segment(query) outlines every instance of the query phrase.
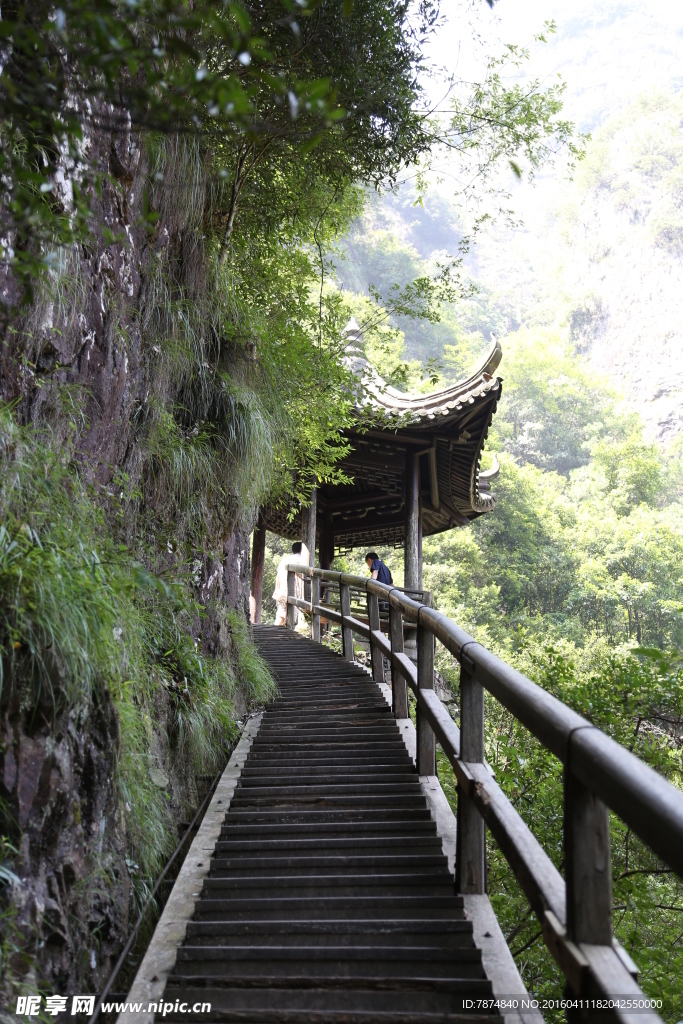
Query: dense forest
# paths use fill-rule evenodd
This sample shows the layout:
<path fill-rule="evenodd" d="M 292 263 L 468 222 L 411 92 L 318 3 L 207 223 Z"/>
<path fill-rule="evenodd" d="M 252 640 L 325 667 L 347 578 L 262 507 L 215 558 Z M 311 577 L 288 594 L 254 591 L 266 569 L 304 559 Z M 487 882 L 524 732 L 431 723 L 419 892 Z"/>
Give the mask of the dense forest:
<path fill-rule="evenodd" d="M 514 45 L 490 56 L 480 83 L 460 83 L 444 114 L 432 117 L 424 90 L 427 44 L 443 23 L 435 2 L 271 0 L 255 5 L 217 2 L 41 0 L 3 5 L 0 21 L 0 598 L 0 1003 L 9 1008 L 21 993 L 101 992 L 140 908 L 214 776 L 223 769 L 248 716 L 273 693 L 273 682 L 251 641 L 248 625 L 249 537 L 263 502 L 304 505 L 315 481 L 335 481 L 359 386 L 342 364 L 343 328 L 352 314 L 363 324 L 366 354 L 387 379 L 407 390 L 428 390 L 465 373 L 493 333 L 503 337 L 504 396 L 486 449 L 501 457 L 495 514 L 425 542 L 425 577 L 441 610 L 681 784 L 683 509 L 679 442 L 660 447 L 614 386 L 592 368 L 577 319 L 522 328 L 520 315 L 472 275 L 470 232 L 437 195 L 420 197 L 430 239 L 408 238 L 387 215 L 405 169 L 425 168 L 439 149 L 475 169 L 479 196 L 499 197 L 498 170 L 526 179 L 561 152 L 572 167 L 583 156 L 585 141 L 562 113 L 562 85 L 521 84 L 513 77 L 530 54 Z M 619 936 L 641 966 L 646 990 L 679 995 L 683 964 L 680 886 L 615 822 L 615 919 Z M 491 709 L 487 759 L 553 856 L 562 857 L 558 766 Z M 536 993 L 557 988 L 558 979 L 510 875 L 492 847 L 488 888 L 527 983 Z M 270 538 L 264 595 L 270 595 L 281 540 Z M 658 237 L 675 248 L 674 211 Z M 458 676 L 443 657 L 439 669 L 455 692 Z M 400 581 L 402 560 L 390 550 L 384 556 Z M 336 563 L 363 570 L 360 552 Z"/>

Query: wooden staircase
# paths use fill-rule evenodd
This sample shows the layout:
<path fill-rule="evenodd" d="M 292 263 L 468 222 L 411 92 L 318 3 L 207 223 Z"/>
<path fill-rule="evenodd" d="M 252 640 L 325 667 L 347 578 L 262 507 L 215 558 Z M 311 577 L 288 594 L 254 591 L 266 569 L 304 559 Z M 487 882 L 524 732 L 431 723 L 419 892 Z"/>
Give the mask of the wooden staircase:
<path fill-rule="evenodd" d="M 491 1019 L 492 1014 L 476 1010 L 477 1000 L 493 996 L 473 936 L 412 762 L 384 697 L 363 669 L 285 628 L 254 626 L 254 638 L 278 682 L 280 694 L 268 705 L 225 820 L 209 871 L 164 993 L 164 1002 L 211 1003 L 211 1014 L 166 1013 L 163 1020 L 329 1024 L 424 1024 Z M 469 1012 L 463 1013 L 463 998 L 476 1000 Z"/>

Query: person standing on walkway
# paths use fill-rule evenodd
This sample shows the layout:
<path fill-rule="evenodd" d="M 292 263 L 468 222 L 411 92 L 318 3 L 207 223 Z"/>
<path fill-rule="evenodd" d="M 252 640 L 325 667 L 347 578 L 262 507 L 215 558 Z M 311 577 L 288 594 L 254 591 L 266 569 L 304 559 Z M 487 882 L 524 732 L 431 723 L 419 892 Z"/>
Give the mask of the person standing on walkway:
<path fill-rule="evenodd" d="M 280 562 L 277 571 L 275 589 L 272 596 L 277 606 L 277 610 L 275 622 L 275 626 L 285 626 L 287 619 L 288 577 L 288 569 L 290 564 L 299 564 L 301 560 L 302 542 L 294 542 L 290 553 L 285 553 Z M 301 579 L 297 576 L 295 594 L 297 598 L 303 598 L 303 588 Z M 295 626 L 298 622 L 299 616 L 299 610 L 295 608 Z"/>
<path fill-rule="evenodd" d="M 371 573 L 372 578 L 381 583 L 389 585 L 393 584 L 392 574 L 386 564 L 381 560 L 376 552 L 368 552 L 365 557 L 366 564 Z"/>

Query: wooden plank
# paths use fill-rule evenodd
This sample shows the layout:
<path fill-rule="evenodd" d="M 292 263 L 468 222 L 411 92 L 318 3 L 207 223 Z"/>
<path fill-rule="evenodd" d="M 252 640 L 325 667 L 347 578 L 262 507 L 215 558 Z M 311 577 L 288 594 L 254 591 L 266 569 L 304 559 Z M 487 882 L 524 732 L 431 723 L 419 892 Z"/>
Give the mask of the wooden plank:
<path fill-rule="evenodd" d="M 324 508 L 326 512 L 332 513 L 371 507 L 375 505 L 382 505 L 391 502 L 403 501 L 401 494 L 393 494 L 386 492 L 377 492 L 377 493 L 366 495 L 357 494 L 332 500 L 326 501 L 320 495 L 320 506 Z"/>
<path fill-rule="evenodd" d="M 354 449 L 344 460 L 344 466 L 368 466 L 380 469 L 388 469 L 396 475 L 402 475 L 403 471 L 403 467 L 401 464 L 401 457 L 402 453 L 395 450 L 385 453 L 387 454 L 366 452 L 360 449 Z"/>
<path fill-rule="evenodd" d="M 589 971 L 589 963 L 577 945 L 567 939 L 565 927 L 551 910 L 546 910 L 542 919 L 542 931 L 544 942 L 556 961 L 567 981 L 570 991 L 574 993 L 583 992 L 587 989 Z"/>
<path fill-rule="evenodd" d="M 405 653 L 392 651 L 390 659 L 393 666 L 411 688 L 413 691 L 417 691 L 417 670 L 413 662 Z M 402 717 L 408 717 L 407 715 Z"/>
<path fill-rule="evenodd" d="M 380 650 L 383 655 L 390 659 L 391 657 L 391 643 L 384 635 L 381 630 L 371 630 L 371 639 L 373 646 Z"/>
<path fill-rule="evenodd" d="M 365 639 L 370 640 L 371 631 L 369 626 L 365 623 L 352 616 L 345 616 L 344 620 L 345 626 L 364 637 Z"/>
<path fill-rule="evenodd" d="M 320 603 L 316 608 L 317 613 L 329 620 L 341 624 L 342 620 L 341 613 L 336 610 L 331 608 L 328 606 Z"/>
<path fill-rule="evenodd" d="M 589 971 L 589 982 L 587 995 L 609 1000 L 633 999 L 639 1002 L 647 1002 L 647 998 L 629 972 L 616 951 L 610 946 L 586 944 L 582 943 L 579 948 L 588 963 Z M 611 1015 L 613 1020 L 618 1020 L 622 1024 L 661 1024 L 659 1016 L 655 1010 L 644 1007 L 635 1009 L 615 1009 Z M 594 1013 L 594 1019 L 605 1020 L 604 1012 Z"/>

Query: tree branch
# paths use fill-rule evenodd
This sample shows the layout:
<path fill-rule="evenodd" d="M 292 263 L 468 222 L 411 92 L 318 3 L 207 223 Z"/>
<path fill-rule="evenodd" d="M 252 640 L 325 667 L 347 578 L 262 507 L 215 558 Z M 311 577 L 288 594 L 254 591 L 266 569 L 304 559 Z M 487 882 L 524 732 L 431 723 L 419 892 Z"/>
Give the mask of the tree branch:
<path fill-rule="evenodd" d="M 619 875 L 615 881 L 618 882 L 624 878 L 636 875 L 658 875 L 675 874 L 671 869 L 634 869 L 632 870 L 626 871 Z"/>
<path fill-rule="evenodd" d="M 532 936 L 527 943 L 518 950 L 513 952 L 512 953 L 513 958 L 519 956 L 523 952 L 534 944 L 542 935 L 542 930 L 540 930 Z"/>

